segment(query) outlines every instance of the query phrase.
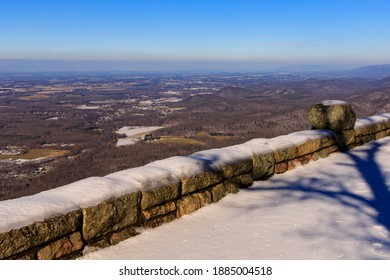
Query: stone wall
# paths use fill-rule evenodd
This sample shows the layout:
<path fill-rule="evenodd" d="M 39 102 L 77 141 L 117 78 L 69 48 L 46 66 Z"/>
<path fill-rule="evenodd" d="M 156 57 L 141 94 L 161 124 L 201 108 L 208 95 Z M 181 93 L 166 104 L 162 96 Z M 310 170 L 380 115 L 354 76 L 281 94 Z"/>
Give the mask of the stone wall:
<path fill-rule="evenodd" d="M 354 129 L 336 133 L 329 130 L 314 130 L 302 131 L 269 139 L 254 139 L 245 143 L 220 149 L 201 151 L 185 157 L 177 156 L 154 162 L 144 166 L 114 173 L 104 177 L 92 177 L 68 185 L 31 196 L 0 202 L 0 259 L 69 259 L 82 255 L 85 250 L 113 245 L 125 239 L 136 235 L 145 227 L 154 227 L 193 212 L 208 204 L 217 202 L 229 193 L 236 193 L 242 188 L 248 187 L 256 180 L 265 180 L 274 174 L 288 171 L 299 165 L 325 157 L 335 152 L 346 150 L 390 135 L 390 113 L 357 120 Z"/>

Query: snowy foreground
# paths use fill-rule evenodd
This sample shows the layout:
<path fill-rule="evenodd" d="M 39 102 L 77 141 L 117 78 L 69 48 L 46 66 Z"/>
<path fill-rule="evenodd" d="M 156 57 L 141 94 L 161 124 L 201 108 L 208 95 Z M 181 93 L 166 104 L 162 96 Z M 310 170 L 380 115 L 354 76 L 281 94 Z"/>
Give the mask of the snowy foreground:
<path fill-rule="evenodd" d="M 251 188 L 229 195 L 219 202 L 205 207 L 194 213 L 154 229 L 146 229 L 139 235 L 108 248 L 86 254 L 82 259 L 183 259 L 276 259 L 390 259 L 390 138 L 367 144 L 348 153 L 338 153 L 283 174 L 273 176 L 269 181 L 257 181 Z"/>

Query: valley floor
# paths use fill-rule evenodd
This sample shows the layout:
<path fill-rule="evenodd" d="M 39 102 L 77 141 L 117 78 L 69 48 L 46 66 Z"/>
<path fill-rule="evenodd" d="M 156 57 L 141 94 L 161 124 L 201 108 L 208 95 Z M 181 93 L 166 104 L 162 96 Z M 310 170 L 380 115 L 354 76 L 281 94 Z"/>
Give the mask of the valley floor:
<path fill-rule="evenodd" d="M 283 174 L 276 175 L 267 181 L 259 181 L 249 188 L 228 196 L 218 203 L 207 206 L 194 213 L 154 229 L 144 230 L 140 235 L 122 242 L 118 245 L 86 254 L 82 259 L 96 260 L 101 259 L 136 259 L 140 260 L 157 259 L 201 260 L 210 259 L 299 259 L 303 260 L 314 259 L 332 260 L 337 259 L 390 259 L 390 137 L 378 141 L 372 142 L 347 153 L 338 153 Z"/>

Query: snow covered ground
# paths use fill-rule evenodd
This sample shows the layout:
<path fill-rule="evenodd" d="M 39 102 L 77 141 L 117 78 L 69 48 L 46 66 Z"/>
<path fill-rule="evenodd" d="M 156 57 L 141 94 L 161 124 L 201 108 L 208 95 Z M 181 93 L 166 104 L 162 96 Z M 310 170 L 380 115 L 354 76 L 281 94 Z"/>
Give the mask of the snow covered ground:
<path fill-rule="evenodd" d="M 273 260 L 284 259 L 390 259 L 390 137 L 378 141 L 372 142 L 347 153 L 338 153 L 283 174 L 276 175 L 267 181 L 258 181 L 251 187 L 236 194 L 229 195 L 219 202 L 205 207 L 194 213 L 154 229 L 146 229 L 139 235 L 114 246 L 86 254 L 82 259 L 94 260 L 99 259 L 180 259 L 184 260 L 197 259 L 269 259 Z"/>
<path fill-rule="evenodd" d="M 127 138 L 118 139 L 117 146 L 131 145 L 137 142 L 142 138 L 143 134 L 149 133 L 157 130 L 162 128 L 164 127 L 158 126 L 153 126 L 137 127 L 125 126 L 116 131 L 116 133 L 121 134 L 125 134 Z"/>

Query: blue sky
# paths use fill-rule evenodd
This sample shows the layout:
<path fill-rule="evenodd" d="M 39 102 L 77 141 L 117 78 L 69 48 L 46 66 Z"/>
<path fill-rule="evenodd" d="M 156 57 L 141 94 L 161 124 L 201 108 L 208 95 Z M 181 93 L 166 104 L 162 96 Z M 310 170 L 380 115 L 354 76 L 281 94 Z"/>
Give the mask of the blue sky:
<path fill-rule="evenodd" d="M 295 64 L 317 64 L 341 67 L 357 66 L 367 64 L 383 64 L 390 63 L 390 16 L 390 1 L 370 0 L 366 1 L 352 0 L 303 1 L 273 0 L 196 0 L 147 0 L 141 1 L 121 0 L 101 1 L 77 0 L 50 0 L 0 0 L 0 58 L 33 59 L 98 60 L 160 61 L 173 62 L 219 63 L 254 64 L 264 68 Z"/>

